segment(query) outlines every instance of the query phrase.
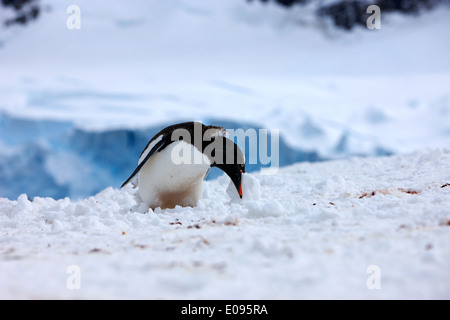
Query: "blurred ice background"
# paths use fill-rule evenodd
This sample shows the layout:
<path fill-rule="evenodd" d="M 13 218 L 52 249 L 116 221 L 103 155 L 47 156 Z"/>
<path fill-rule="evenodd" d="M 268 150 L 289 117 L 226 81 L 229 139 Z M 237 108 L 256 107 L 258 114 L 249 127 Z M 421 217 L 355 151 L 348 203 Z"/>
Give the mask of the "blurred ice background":
<path fill-rule="evenodd" d="M 372 156 L 409 152 L 419 149 L 448 147 L 450 140 L 450 11 L 448 0 L 298 1 L 198 0 L 108 1 L 94 0 L 2 0 L 0 9 L 0 197 L 16 198 L 24 192 L 29 196 L 82 198 L 94 194 L 109 186 L 118 187 L 135 167 L 140 153 L 150 138 L 163 127 L 176 122 L 198 120 L 232 129 L 264 128 L 280 130 L 280 166 L 302 161 L 315 161 L 359 155 Z M 369 30 L 366 26 L 368 4 L 378 4 L 381 9 L 381 30 Z M 66 11 L 71 4 L 80 7 L 81 28 L 71 30 L 65 25 L 71 14 Z M 260 169 L 261 163 L 248 166 L 249 171 Z M 212 172 L 210 178 L 216 177 L 221 172 Z"/>

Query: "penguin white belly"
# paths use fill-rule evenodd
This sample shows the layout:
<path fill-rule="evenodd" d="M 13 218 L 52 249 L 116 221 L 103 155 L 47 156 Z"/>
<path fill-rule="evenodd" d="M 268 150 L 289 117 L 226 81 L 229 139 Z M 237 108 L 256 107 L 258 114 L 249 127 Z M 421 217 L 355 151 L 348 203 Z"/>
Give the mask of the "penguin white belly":
<path fill-rule="evenodd" d="M 163 150 L 153 155 L 144 165 L 138 173 L 138 189 L 141 199 L 153 209 L 157 207 L 166 208 L 173 208 L 177 205 L 184 206 L 196 206 L 198 201 L 202 198 L 203 188 L 203 181 L 210 167 L 210 162 L 208 158 L 191 144 L 186 143 L 182 141 L 178 141 L 170 144 Z"/>

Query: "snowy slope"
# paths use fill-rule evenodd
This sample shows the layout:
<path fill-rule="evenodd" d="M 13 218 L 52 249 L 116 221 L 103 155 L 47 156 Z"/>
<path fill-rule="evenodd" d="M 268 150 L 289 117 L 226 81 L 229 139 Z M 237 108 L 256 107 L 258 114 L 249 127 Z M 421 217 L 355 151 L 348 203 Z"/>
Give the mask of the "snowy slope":
<path fill-rule="evenodd" d="M 230 181 L 225 176 L 205 183 L 204 198 L 197 207 L 150 211 L 136 201 L 131 190 L 106 189 L 94 196 L 77 202 L 67 199 L 35 198 L 29 202 L 24 194 L 16 200 L 0 199 L 0 298 L 69 298 L 264 299 L 333 298 L 381 299 L 450 299 L 450 252 L 447 247 L 450 240 L 450 150 L 435 149 L 401 156 L 361 158 L 318 163 L 301 163 L 284 168 L 276 175 L 247 174 L 244 181 L 245 200 L 237 202 L 227 188 Z M 72 289 L 74 270 L 79 270 L 79 289 Z M 373 283 L 374 269 L 377 273 L 378 279 Z"/>

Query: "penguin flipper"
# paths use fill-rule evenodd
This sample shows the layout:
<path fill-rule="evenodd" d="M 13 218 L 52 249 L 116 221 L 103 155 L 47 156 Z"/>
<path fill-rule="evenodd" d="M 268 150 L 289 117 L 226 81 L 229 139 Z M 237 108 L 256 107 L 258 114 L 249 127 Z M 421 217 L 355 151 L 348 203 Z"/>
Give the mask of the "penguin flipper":
<path fill-rule="evenodd" d="M 142 161 L 141 160 L 136 168 L 127 180 L 122 184 L 121 188 L 122 188 L 133 179 L 136 175 L 150 158 L 157 152 L 163 149 L 172 142 L 171 140 L 164 137 L 159 142 L 155 144 Z M 135 186 L 137 184 L 133 183 L 134 187 Z"/>
<path fill-rule="evenodd" d="M 205 180 L 206 180 L 206 176 L 207 177 L 210 170 L 210 168 L 208 168 L 206 173 L 205 174 L 204 178 L 202 179 Z"/>

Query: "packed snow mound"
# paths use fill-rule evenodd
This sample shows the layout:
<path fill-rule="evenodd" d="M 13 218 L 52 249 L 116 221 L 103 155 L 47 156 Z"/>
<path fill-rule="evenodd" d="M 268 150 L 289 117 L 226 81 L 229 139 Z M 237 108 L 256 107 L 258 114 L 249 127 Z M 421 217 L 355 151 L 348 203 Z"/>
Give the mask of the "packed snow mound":
<path fill-rule="evenodd" d="M 118 189 L 110 187 L 91 197 L 79 200 L 19 196 L 15 201 L 0 197 L 0 298 L 87 298 L 224 299 L 375 298 L 391 299 L 418 298 L 448 299 L 450 291 L 448 279 L 450 228 L 448 205 L 450 201 L 450 150 L 435 149 L 406 155 L 372 158 L 362 158 L 316 163 L 300 163 L 281 169 L 276 175 L 244 174 L 243 192 L 248 194 L 241 202 L 228 195 L 229 178 L 225 176 L 205 182 L 204 197 L 196 206 L 153 211 L 141 203 L 132 188 Z M 79 287 L 74 288 L 70 283 L 74 268 L 80 272 Z"/>

